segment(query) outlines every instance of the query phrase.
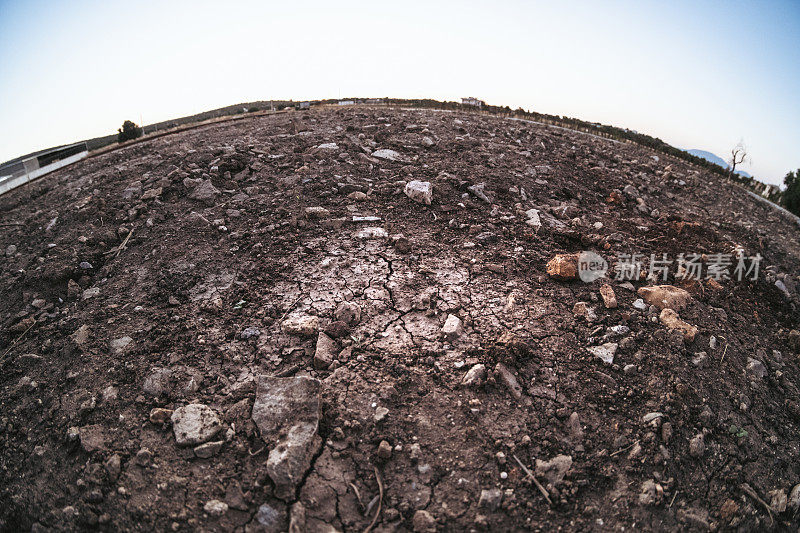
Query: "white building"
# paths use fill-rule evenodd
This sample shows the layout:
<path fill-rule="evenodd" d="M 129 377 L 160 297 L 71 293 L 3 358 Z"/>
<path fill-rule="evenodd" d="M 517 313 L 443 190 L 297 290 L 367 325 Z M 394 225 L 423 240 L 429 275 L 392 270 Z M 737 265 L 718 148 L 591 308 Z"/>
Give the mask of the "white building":
<path fill-rule="evenodd" d="M 485 105 L 485 102 L 476 98 L 472 97 L 461 98 L 462 102 L 461 101 L 462 105 L 467 105 L 477 107 L 481 107 Z"/>

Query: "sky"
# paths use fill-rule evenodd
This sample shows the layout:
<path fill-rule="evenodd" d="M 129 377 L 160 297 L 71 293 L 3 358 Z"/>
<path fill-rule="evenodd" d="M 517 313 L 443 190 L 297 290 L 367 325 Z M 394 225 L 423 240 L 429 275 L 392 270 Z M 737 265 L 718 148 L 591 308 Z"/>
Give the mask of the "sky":
<path fill-rule="evenodd" d="M 432 98 L 449 101 L 472 95 L 494 104 L 612 124 L 656 136 L 678 147 L 704 149 L 728 159 L 731 147 L 743 140 L 751 160 L 740 167 L 766 183 L 780 184 L 786 172 L 800 167 L 800 1 L 551 2 L 495 0 L 491 2 L 455 1 L 291 1 L 88 1 L 0 0 L 0 162 L 39 149 L 116 132 L 125 119 L 147 124 L 243 102 L 276 99 L 302 100 L 345 97 Z"/>

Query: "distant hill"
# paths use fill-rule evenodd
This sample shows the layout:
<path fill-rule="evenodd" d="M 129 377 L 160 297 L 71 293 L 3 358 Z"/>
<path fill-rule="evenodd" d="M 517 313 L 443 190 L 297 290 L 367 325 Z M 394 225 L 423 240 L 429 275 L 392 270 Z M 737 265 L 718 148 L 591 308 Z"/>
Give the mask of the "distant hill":
<path fill-rule="evenodd" d="M 690 154 L 704 159 L 710 162 L 718 165 L 726 169 L 729 169 L 729 165 L 725 160 L 713 153 L 706 151 L 698 149 L 687 149 L 686 152 Z M 749 178 L 753 177 L 749 173 L 740 170 L 735 172 L 744 177 Z"/>

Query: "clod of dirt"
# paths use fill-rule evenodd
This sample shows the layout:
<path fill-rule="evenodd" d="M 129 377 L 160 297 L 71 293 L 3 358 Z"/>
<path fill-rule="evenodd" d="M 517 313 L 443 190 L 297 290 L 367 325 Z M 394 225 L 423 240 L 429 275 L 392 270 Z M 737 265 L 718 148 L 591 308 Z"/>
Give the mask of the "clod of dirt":
<path fill-rule="evenodd" d="M 556 279 L 563 280 L 572 280 L 578 278 L 578 258 L 577 254 L 559 254 L 555 256 L 548 262 L 546 267 L 548 275 Z"/>
<path fill-rule="evenodd" d="M 678 313 L 669 307 L 665 307 L 661 312 L 659 316 L 660 321 L 671 330 L 677 330 L 682 332 L 685 342 L 692 343 L 698 332 L 697 328 L 680 319 Z"/>
<path fill-rule="evenodd" d="M 321 439 L 318 433 L 321 404 L 321 384 L 319 380 L 301 376 L 286 378 L 258 376 L 255 400 L 252 412 L 252 419 L 258 428 L 261 436 L 272 447 L 267 460 L 266 468 L 268 474 L 276 486 L 276 497 L 286 500 L 294 497 L 296 487 L 310 467 L 312 459 L 321 445 Z"/>
<path fill-rule="evenodd" d="M 692 300 L 692 296 L 685 290 L 671 285 L 661 285 L 650 287 L 642 287 L 638 289 L 637 293 L 647 302 L 661 309 L 671 309 L 675 311 L 680 311 L 690 304 Z"/>
<path fill-rule="evenodd" d="M 202 404 L 190 404 L 179 408 L 171 415 L 171 419 L 176 442 L 180 446 L 185 446 L 201 444 L 209 440 L 217 434 L 223 427 L 215 411 L 207 406 Z"/>

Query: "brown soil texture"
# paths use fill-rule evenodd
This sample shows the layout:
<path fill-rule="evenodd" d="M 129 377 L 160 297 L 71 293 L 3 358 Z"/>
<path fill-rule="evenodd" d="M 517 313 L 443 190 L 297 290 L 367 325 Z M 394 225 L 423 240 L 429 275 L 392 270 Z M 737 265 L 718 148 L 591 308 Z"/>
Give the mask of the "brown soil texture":
<path fill-rule="evenodd" d="M 798 350 L 800 227 L 720 178 L 641 147 L 534 123 L 468 113 L 354 107 L 314 109 L 212 125 L 139 143 L 81 162 L 0 197 L 0 403 L 0 529 L 5 531 L 88 530 L 115 531 L 363 531 L 374 521 L 373 531 L 628 530 L 797 530 L 800 474 L 800 364 Z M 555 254 L 593 250 L 611 262 L 619 254 L 733 253 L 764 256 L 757 280 L 709 282 L 666 280 L 692 295 L 679 317 L 698 329 L 692 342 L 659 321 L 660 309 L 639 303 L 635 290 L 655 281 L 565 280 L 548 277 L 545 266 Z M 413 200 L 403 191 L 412 180 L 432 183 L 431 205 Z M 192 441 L 180 416 L 200 412 L 202 431 Z M 603 362 L 588 348 L 616 344 L 612 363 Z M 606 309 L 599 288 L 610 283 L 619 306 Z M 526 223 L 529 209 L 539 209 L 541 229 Z"/>

